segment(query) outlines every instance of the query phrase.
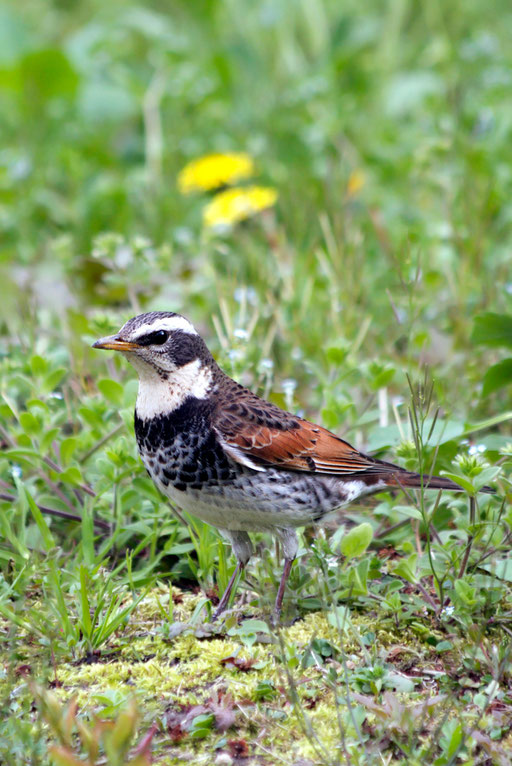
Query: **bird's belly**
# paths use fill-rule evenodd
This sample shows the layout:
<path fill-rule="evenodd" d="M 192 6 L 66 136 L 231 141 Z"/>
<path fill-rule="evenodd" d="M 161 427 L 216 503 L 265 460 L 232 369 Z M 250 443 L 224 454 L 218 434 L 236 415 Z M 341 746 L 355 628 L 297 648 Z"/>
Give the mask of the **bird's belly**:
<path fill-rule="evenodd" d="M 256 472 L 249 469 L 241 469 L 231 480 L 215 484 L 205 483 L 200 487 L 178 488 L 171 483 L 164 484 L 162 476 L 152 473 L 152 477 L 162 493 L 170 498 L 179 508 L 187 511 L 213 525 L 224 529 L 249 531 L 268 530 L 277 527 L 298 527 L 321 521 L 325 516 L 364 493 L 364 485 L 360 482 L 354 482 L 345 491 L 334 477 L 322 476 L 270 469 L 264 472 Z"/>
<path fill-rule="evenodd" d="M 249 531 L 268 530 L 276 527 L 303 526 L 312 523 L 317 513 L 310 507 L 289 501 L 285 504 L 277 497 L 261 492 L 259 497 L 249 498 L 244 493 L 233 491 L 200 490 L 194 489 L 181 491 L 169 486 L 165 493 L 180 508 L 187 511 L 214 526 L 230 530 L 242 530 Z"/>

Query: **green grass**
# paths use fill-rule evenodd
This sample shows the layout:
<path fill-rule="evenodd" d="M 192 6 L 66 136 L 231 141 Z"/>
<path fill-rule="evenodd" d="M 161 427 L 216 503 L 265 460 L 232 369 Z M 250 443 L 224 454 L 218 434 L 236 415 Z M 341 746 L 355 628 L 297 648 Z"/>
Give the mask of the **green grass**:
<path fill-rule="evenodd" d="M 299 1 L 125 2 L 65 4 L 30 0 L 0 4 L 0 375 L 0 719 L 0 760 L 8 764 L 72 764 L 87 753 L 91 763 L 146 765 L 149 749 L 156 763 L 211 762 L 219 755 L 269 764 L 507 764 L 510 747 L 512 594 L 511 399 L 512 293 L 510 266 L 512 151 L 509 116 L 511 11 L 506 3 L 449 3 Z M 468 495 L 383 493 L 347 510 L 325 530 L 305 530 L 284 603 L 285 620 L 300 621 L 277 632 L 267 622 L 282 566 L 272 540 L 257 534 L 258 553 L 241 583 L 233 612 L 210 634 L 211 600 L 225 585 L 236 563 L 214 529 L 168 507 L 146 476 L 136 453 L 132 422 L 136 382 L 125 361 L 94 352 L 89 345 L 142 309 L 180 311 L 193 321 L 226 371 L 278 404 L 322 423 L 360 446 L 415 470 L 449 474 L 465 487 Z M 247 151 L 255 158 L 258 181 L 279 191 L 275 208 L 222 234 L 204 231 L 200 219 L 208 195 L 180 196 L 175 177 L 186 163 L 212 151 Z M 497 487 L 496 496 L 475 493 L 485 483 Z"/>

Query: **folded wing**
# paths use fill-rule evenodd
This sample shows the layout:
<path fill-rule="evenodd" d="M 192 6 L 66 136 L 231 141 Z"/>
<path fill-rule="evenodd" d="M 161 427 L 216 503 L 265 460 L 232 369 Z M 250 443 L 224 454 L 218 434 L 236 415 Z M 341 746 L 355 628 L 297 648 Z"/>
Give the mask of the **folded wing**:
<path fill-rule="evenodd" d="M 382 465 L 374 459 L 361 453 L 348 443 L 324 428 L 285 412 L 266 402 L 263 409 L 261 400 L 256 399 L 255 403 L 246 400 L 223 406 L 215 423 L 216 430 L 221 440 L 235 458 L 238 453 L 242 459 L 238 461 L 247 463 L 247 459 L 260 466 L 266 465 L 304 471 L 332 474 L 345 474 L 373 470 L 382 471 Z"/>

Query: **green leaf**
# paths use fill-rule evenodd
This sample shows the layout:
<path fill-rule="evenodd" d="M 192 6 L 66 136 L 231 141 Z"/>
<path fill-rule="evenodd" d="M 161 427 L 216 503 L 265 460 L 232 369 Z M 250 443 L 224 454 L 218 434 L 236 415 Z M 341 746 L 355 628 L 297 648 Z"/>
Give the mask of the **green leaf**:
<path fill-rule="evenodd" d="M 78 445 L 78 439 L 74 437 L 68 437 L 61 442 L 60 449 L 60 453 L 62 465 L 65 466 L 69 464 L 74 453 Z"/>
<path fill-rule="evenodd" d="M 67 370 L 64 368 L 57 368 L 46 375 L 42 384 L 42 388 L 43 392 L 48 393 L 54 390 L 58 385 L 66 374 Z"/>
<path fill-rule="evenodd" d="M 84 558 L 85 561 L 88 566 L 93 566 L 95 557 L 94 544 L 94 537 L 93 516 L 88 503 L 84 505 L 82 512 L 81 533 L 81 545 Z"/>
<path fill-rule="evenodd" d="M 45 373 L 48 367 L 48 363 L 46 359 L 39 355 L 33 355 L 30 359 L 30 367 L 33 375 L 36 376 L 41 375 Z"/>
<path fill-rule="evenodd" d="M 135 610 L 138 605 L 146 596 L 150 589 L 149 586 L 137 599 L 129 604 L 123 609 L 116 612 L 112 618 L 109 617 L 114 608 L 118 609 L 121 596 L 117 602 L 112 601 L 106 614 L 103 619 L 103 623 L 99 626 L 94 637 L 94 646 L 98 647 L 103 643 L 122 625 L 126 624 L 131 613 Z"/>
<path fill-rule="evenodd" d="M 421 521 L 422 521 L 424 517 L 418 509 L 412 506 L 397 505 L 393 507 L 393 510 L 408 517 Z"/>
<path fill-rule="evenodd" d="M 62 580 L 62 570 L 58 569 L 55 560 L 50 560 L 49 564 L 50 572 L 50 579 L 52 586 L 52 593 L 56 602 L 56 610 L 60 618 L 65 633 L 68 638 L 77 636 L 78 628 L 76 631 L 70 619 L 69 614 L 61 584 Z"/>
<path fill-rule="evenodd" d="M 445 763 L 452 762 L 452 760 L 457 753 L 462 744 L 463 736 L 463 731 L 461 723 L 456 720 L 450 720 L 445 723 L 442 728 L 442 735 L 440 739 L 440 743 L 443 749 L 446 760 Z M 442 642 L 446 644 L 450 642 Z"/>
<path fill-rule="evenodd" d="M 453 649 L 453 645 L 450 641 L 446 640 L 441 640 L 443 641 L 438 642 L 435 647 L 436 651 L 439 652 L 449 651 Z"/>
<path fill-rule="evenodd" d="M 6 420 L 13 417 L 17 417 L 15 412 L 10 405 L 6 403 L 2 403 L 0 406 L 0 417 L 5 418 Z"/>
<path fill-rule="evenodd" d="M 14 611 L 4 604 L 0 603 L 0 615 L 6 620 L 26 631 L 30 634 L 33 627 L 30 623 L 24 620 Z"/>
<path fill-rule="evenodd" d="M 94 428 L 102 428 L 104 424 L 102 418 L 99 413 L 92 409 L 88 407 L 80 407 L 78 411 L 80 416 L 86 423 Z"/>
<path fill-rule="evenodd" d="M 474 605 L 476 602 L 475 593 L 476 595 L 476 590 L 473 586 L 469 585 L 466 581 L 462 579 L 455 580 L 454 586 L 456 593 L 460 600 L 465 604 L 469 606 Z"/>
<path fill-rule="evenodd" d="M 507 411 L 473 424 L 467 424 L 462 435 L 465 436 L 479 431 L 486 430 L 507 421 L 512 420 L 512 411 Z"/>
<path fill-rule="evenodd" d="M 323 407 L 321 413 L 321 421 L 327 429 L 335 430 L 339 426 L 340 418 L 339 413 L 336 409 L 328 407 Z"/>
<path fill-rule="evenodd" d="M 267 623 L 262 620 L 256 619 L 249 619 L 244 621 L 241 625 L 234 630 L 234 634 L 239 635 L 244 635 L 255 634 L 259 632 L 269 633 L 269 628 Z"/>
<path fill-rule="evenodd" d="M 19 417 L 20 424 L 25 432 L 30 435 L 34 435 L 38 433 L 41 427 L 40 423 L 36 417 L 32 413 L 28 412 L 22 412 Z"/>
<path fill-rule="evenodd" d="M 119 406 L 122 402 L 123 394 L 123 387 L 116 381 L 109 379 L 103 379 L 98 382 L 98 388 L 105 398 L 114 404 Z"/>
<path fill-rule="evenodd" d="M 80 592 L 81 614 L 81 627 L 85 637 L 90 640 L 92 633 L 92 622 L 90 614 L 90 607 L 88 593 L 88 580 L 89 580 L 87 567 L 82 563 L 80 566 Z"/>
<path fill-rule="evenodd" d="M 413 692 L 415 686 L 414 681 L 407 677 L 401 674 L 393 672 L 388 672 L 386 676 L 386 687 L 392 684 L 394 689 L 398 692 L 409 693 Z"/>
<path fill-rule="evenodd" d="M 73 485 L 79 485 L 82 481 L 82 476 L 80 471 L 77 466 L 70 466 L 59 474 L 59 480 L 64 483 L 67 483 Z"/>
<path fill-rule="evenodd" d="M 43 411 L 44 413 L 48 413 L 50 410 L 46 402 L 40 399 L 36 398 L 32 398 L 27 400 L 26 404 L 27 410 L 39 409 Z"/>
<path fill-rule="evenodd" d="M 235 626 L 227 631 L 229 636 L 238 636 L 245 645 L 250 646 L 256 642 L 258 633 L 261 632 L 268 634 L 269 632 L 269 626 L 261 620 L 255 619 L 245 620 L 240 626 Z"/>
<path fill-rule="evenodd" d="M 201 714 L 193 718 L 189 727 L 189 732 L 192 737 L 197 739 L 204 738 L 211 732 L 214 722 L 214 717 L 213 713 L 204 713 L 206 714 Z"/>
<path fill-rule="evenodd" d="M 355 566 L 349 570 L 347 579 L 348 589 L 348 594 L 353 597 L 368 594 L 367 582 L 369 567 L 369 558 L 364 558 Z"/>
<path fill-rule="evenodd" d="M 416 564 L 417 560 L 417 553 L 413 552 L 409 557 L 400 560 L 392 569 L 392 574 L 402 577 L 408 582 L 415 584 L 418 580 Z"/>
<path fill-rule="evenodd" d="M 343 538 L 340 545 L 340 551 L 348 560 L 362 555 L 366 551 L 372 540 L 373 536 L 373 531 L 371 525 L 365 522 L 350 530 Z"/>
<path fill-rule="evenodd" d="M 502 470 L 502 466 L 489 466 L 483 469 L 480 473 L 473 477 L 472 481 L 475 488 L 479 489 L 485 485 L 493 482 L 500 474 Z"/>
<path fill-rule="evenodd" d="M 497 578 L 511 582 L 512 582 L 512 558 L 507 559 L 495 560 L 493 562 L 481 564 L 480 567 L 481 568 L 496 576 Z"/>
<path fill-rule="evenodd" d="M 34 105 L 56 97 L 67 97 L 74 94 L 78 81 L 77 75 L 62 51 L 58 49 L 41 49 L 27 54 L 20 63 L 20 70 L 22 75 L 24 89 L 28 101 L 29 97 Z"/>
<path fill-rule="evenodd" d="M 484 377 L 483 383 L 482 396 L 487 396 L 495 391 L 512 383 L 512 358 L 507 358 L 489 368 Z"/>
<path fill-rule="evenodd" d="M 39 448 L 39 452 L 41 455 L 46 453 L 49 449 L 52 443 L 56 438 L 60 432 L 60 429 L 56 428 L 53 428 L 46 431 L 45 432 L 40 441 Z"/>
<path fill-rule="evenodd" d="M 28 504 L 43 540 L 44 546 L 46 551 L 50 550 L 55 547 L 55 541 L 51 532 L 42 514 L 28 490 L 24 487 L 24 491 Z"/>
<path fill-rule="evenodd" d="M 386 386 L 393 378 L 395 374 L 395 368 L 390 364 L 383 364 L 375 361 L 370 363 L 368 372 L 371 376 L 370 385 L 373 390 L 377 390 Z"/>
<path fill-rule="evenodd" d="M 492 347 L 499 347 L 503 346 L 512 348 L 512 315 L 500 314 L 492 312 L 486 312 L 475 317 L 475 322 L 471 338 L 474 343 L 481 344 Z"/>
<path fill-rule="evenodd" d="M 15 460 L 20 460 L 31 457 L 34 458 L 40 458 L 40 451 L 35 449 L 27 448 L 21 448 L 15 449 L 5 450 L 4 455 L 9 458 Z"/>
<path fill-rule="evenodd" d="M 468 478 L 451 472 L 441 471 L 442 476 L 452 480 L 464 489 L 470 494 L 475 494 L 475 488 L 472 481 Z"/>
<path fill-rule="evenodd" d="M 341 366 L 345 360 L 347 356 L 348 352 L 348 348 L 336 346 L 329 346 L 326 351 L 326 357 L 329 363 L 335 366 Z"/>

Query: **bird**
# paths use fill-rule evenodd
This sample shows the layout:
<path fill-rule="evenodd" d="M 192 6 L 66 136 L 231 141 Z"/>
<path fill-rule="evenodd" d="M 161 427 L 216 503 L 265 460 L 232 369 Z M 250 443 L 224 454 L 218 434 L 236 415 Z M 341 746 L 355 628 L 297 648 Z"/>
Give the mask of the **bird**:
<path fill-rule="evenodd" d="M 447 478 L 419 474 L 364 453 L 330 431 L 263 399 L 228 376 L 218 365 L 194 326 L 183 316 L 175 312 L 153 311 L 130 318 L 116 334 L 96 340 L 93 348 L 120 351 L 138 372 L 139 384 L 135 407 L 134 427 L 139 453 L 145 468 L 160 492 L 179 508 L 216 527 L 232 547 L 237 563 L 213 616 L 215 621 L 228 606 L 235 582 L 253 554 L 250 532 L 269 531 L 281 541 L 284 565 L 275 601 L 273 620 L 279 622 L 287 580 L 298 549 L 297 528 L 324 522 L 329 515 L 360 497 L 387 488 L 420 488 L 463 491 L 456 483 Z"/>

